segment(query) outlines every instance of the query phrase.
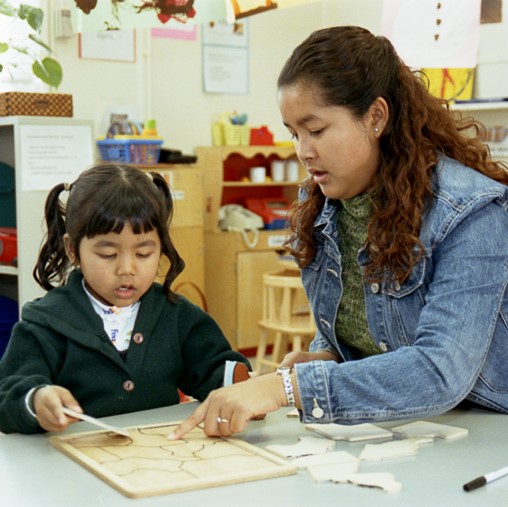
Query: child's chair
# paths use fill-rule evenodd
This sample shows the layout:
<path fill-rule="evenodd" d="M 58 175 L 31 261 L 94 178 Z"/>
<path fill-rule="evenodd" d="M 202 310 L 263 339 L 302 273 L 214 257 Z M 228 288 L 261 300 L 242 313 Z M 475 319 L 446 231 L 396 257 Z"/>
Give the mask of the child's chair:
<path fill-rule="evenodd" d="M 263 274 L 263 299 L 262 318 L 258 323 L 262 330 L 257 349 L 256 360 L 256 372 L 261 373 L 264 364 L 274 370 L 278 366 L 291 345 L 293 351 L 299 351 L 307 348 L 316 331 L 314 319 L 300 279 L 300 271 L 293 269 L 285 269 L 280 271 Z M 274 334 L 273 348 L 271 358 L 267 356 L 267 348 L 269 335 Z"/>

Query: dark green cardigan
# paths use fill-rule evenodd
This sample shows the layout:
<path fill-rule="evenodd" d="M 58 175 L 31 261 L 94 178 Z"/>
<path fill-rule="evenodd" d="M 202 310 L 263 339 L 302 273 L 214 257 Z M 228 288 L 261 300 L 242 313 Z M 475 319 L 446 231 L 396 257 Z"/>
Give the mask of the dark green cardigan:
<path fill-rule="evenodd" d="M 42 298 L 25 305 L 22 312 L 22 320 L 15 325 L 8 347 L 0 363 L 0 431 L 32 433 L 42 430 L 25 408 L 24 397 L 31 388 L 44 384 L 60 385 L 70 390 L 86 413 L 96 417 L 101 417 L 176 404 L 180 401 L 177 388 L 202 401 L 212 390 L 222 386 L 225 360 L 249 363 L 242 355 L 231 350 L 229 343 L 216 323 L 207 313 L 183 298 L 175 305 L 168 301 L 160 285 L 156 284 L 143 296 L 132 336 L 139 335 L 132 339 L 124 361 L 105 333 L 101 318 L 94 310 L 82 286 L 82 274 L 78 271 L 74 271 L 66 286 L 52 290 Z"/>

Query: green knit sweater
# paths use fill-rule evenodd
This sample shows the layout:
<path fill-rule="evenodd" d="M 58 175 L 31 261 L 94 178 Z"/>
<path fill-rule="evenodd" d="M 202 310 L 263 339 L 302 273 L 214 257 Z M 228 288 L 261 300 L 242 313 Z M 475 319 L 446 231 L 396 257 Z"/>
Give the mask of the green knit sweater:
<path fill-rule="evenodd" d="M 367 225 L 372 213 L 371 202 L 368 195 L 362 195 L 351 199 L 340 201 L 338 211 L 337 220 L 340 243 L 342 274 L 343 295 L 338 309 L 335 330 L 338 340 L 348 346 L 356 348 L 363 357 L 381 353 L 370 334 L 366 317 L 362 274 L 357 260 L 358 252 L 365 243 L 367 232 Z"/>

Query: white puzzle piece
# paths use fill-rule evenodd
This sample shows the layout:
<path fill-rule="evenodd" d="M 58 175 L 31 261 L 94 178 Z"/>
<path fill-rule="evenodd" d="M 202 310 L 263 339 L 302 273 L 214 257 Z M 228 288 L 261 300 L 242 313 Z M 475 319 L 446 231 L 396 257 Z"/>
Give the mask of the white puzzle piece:
<path fill-rule="evenodd" d="M 350 483 L 359 486 L 379 488 L 389 493 L 394 493 L 399 492 L 402 488 L 402 484 L 396 480 L 393 474 L 387 472 L 375 473 L 358 473 L 348 471 L 345 465 L 332 465 L 330 466 L 322 465 L 308 468 L 309 473 L 315 482 L 319 482 Z"/>
<path fill-rule="evenodd" d="M 356 465 L 355 472 L 358 467 L 360 462 L 359 458 L 348 452 L 344 451 L 335 451 L 305 456 L 292 459 L 291 463 L 300 469 L 304 469 L 312 466 L 329 465 L 333 464 L 352 463 Z"/>
<path fill-rule="evenodd" d="M 358 471 L 359 461 L 357 458 L 356 461 L 351 460 L 339 463 L 312 465 L 307 467 L 307 470 L 314 482 L 347 482 L 347 478 Z"/>
<path fill-rule="evenodd" d="M 307 437 L 300 437 L 298 443 L 289 445 L 267 445 L 265 449 L 285 458 L 293 458 L 323 453 L 333 450 L 335 446 L 335 442 L 321 438 Z"/>
<path fill-rule="evenodd" d="M 360 454 L 359 459 L 365 461 L 377 461 L 395 459 L 417 455 L 420 445 L 427 443 L 432 443 L 433 439 L 429 436 L 424 438 L 415 438 L 403 440 L 399 440 L 376 444 L 367 444 Z"/>
<path fill-rule="evenodd" d="M 309 431 L 313 431 L 333 440 L 345 440 L 350 442 L 354 442 L 367 440 L 386 439 L 392 439 L 393 435 L 391 431 L 379 427 L 369 423 L 366 423 L 354 425 L 344 425 L 332 423 L 326 424 L 316 424 L 308 424 L 304 427 Z"/>
<path fill-rule="evenodd" d="M 401 491 L 402 487 L 401 483 L 397 481 L 394 475 L 385 471 L 384 473 L 359 473 L 348 475 L 348 482 L 359 486 L 379 488 L 388 493 L 395 493 Z"/>
<path fill-rule="evenodd" d="M 466 437 L 468 436 L 468 429 L 430 422 L 424 421 L 417 421 L 392 428 L 392 432 L 400 434 L 407 438 L 422 437 L 429 437 L 434 438 L 438 437 L 447 440 L 454 440 Z"/>

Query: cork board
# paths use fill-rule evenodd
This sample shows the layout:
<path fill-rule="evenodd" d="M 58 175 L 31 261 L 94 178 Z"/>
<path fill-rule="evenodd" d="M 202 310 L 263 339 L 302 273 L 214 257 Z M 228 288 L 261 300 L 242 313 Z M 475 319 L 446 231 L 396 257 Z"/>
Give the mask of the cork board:
<path fill-rule="evenodd" d="M 187 434 L 182 440 L 175 441 L 167 440 L 167 436 L 179 423 L 173 422 L 165 424 L 153 425 L 128 428 L 130 437 L 117 436 L 107 431 L 98 431 L 50 437 L 51 444 L 126 496 L 134 498 L 166 494 L 288 475 L 296 473 L 297 467 L 267 451 L 235 438 L 208 438 L 200 427 L 196 428 Z"/>

